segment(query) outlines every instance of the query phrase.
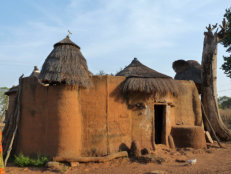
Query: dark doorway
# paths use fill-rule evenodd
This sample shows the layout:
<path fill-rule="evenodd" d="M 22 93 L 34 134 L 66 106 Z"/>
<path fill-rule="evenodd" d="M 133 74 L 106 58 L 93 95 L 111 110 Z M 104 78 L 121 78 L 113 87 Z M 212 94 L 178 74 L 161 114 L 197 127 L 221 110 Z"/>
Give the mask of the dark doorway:
<path fill-rule="evenodd" d="M 163 144 L 163 138 L 165 130 L 164 131 L 165 125 L 164 123 L 166 110 L 166 105 L 154 105 L 154 110 L 155 116 L 154 114 L 155 128 L 155 144 Z"/>

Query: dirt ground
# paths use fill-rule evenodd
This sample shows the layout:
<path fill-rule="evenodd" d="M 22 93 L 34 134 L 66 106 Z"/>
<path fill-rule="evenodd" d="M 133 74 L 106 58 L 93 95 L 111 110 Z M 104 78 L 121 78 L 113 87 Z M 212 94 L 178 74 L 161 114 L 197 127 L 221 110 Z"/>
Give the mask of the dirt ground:
<path fill-rule="evenodd" d="M 218 144 L 208 145 L 208 149 L 198 149 L 198 150 L 189 148 L 173 150 L 168 149 L 162 145 L 158 146 L 157 150 L 151 154 L 137 159 L 132 159 L 128 158 L 118 159 L 103 163 L 87 163 L 89 164 L 81 163 L 75 167 L 66 166 L 62 164 L 56 168 L 46 168 L 48 167 L 38 168 L 30 167 L 22 168 L 16 167 L 11 164 L 6 168 L 6 173 L 9 174 L 53 174 L 57 173 L 74 174 L 85 174 L 83 173 L 92 174 L 148 174 L 155 173 L 156 170 L 164 172 L 168 174 L 210 174 L 214 173 L 219 174 L 231 174 L 231 142 L 227 143 L 222 143 L 225 148 L 218 148 Z M 191 165 L 187 161 L 193 159 L 197 159 L 196 164 Z"/>

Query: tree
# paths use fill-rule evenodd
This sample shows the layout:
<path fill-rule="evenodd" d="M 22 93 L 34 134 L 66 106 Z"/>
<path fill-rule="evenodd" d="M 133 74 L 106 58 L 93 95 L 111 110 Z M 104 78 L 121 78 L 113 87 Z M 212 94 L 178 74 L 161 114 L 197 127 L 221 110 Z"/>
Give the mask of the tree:
<path fill-rule="evenodd" d="M 106 75 L 104 71 L 102 70 L 101 70 L 95 75 L 102 75 L 100 76 Z"/>
<path fill-rule="evenodd" d="M 5 113 L 6 108 L 7 110 L 8 104 L 8 97 L 9 96 L 5 95 L 5 92 L 9 90 L 7 87 L 0 87 L 0 121 L 1 119 L 4 115 Z"/>
<path fill-rule="evenodd" d="M 204 121 L 206 129 L 212 133 L 212 130 L 210 126 L 209 121 L 218 137 L 222 140 L 231 140 L 231 131 L 227 128 L 223 122 L 219 113 L 217 97 L 217 86 L 216 82 L 217 78 L 217 46 L 219 42 L 220 42 L 227 37 L 228 33 L 227 32 L 227 28 L 228 24 L 224 18 L 222 25 L 220 25 L 220 31 L 217 27 L 217 23 L 216 25 L 210 25 L 206 27 L 207 31 L 205 32 L 204 33 L 204 41 L 202 57 L 202 81 L 201 100 L 204 107 L 204 116 L 208 117 L 209 122 L 205 118 Z M 215 28 L 217 30 L 214 32 Z"/>
<path fill-rule="evenodd" d="M 226 13 L 224 15 L 225 19 L 228 21 L 229 25 L 227 25 L 226 30 L 227 35 L 221 42 L 222 46 L 223 44 L 225 48 L 227 48 L 226 52 L 231 53 L 231 7 L 228 9 L 226 9 Z M 229 77 L 231 78 L 231 55 L 227 56 L 223 56 L 224 60 L 224 62 L 221 68 L 223 69 L 225 74 Z"/>
<path fill-rule="evenodd" d="M 222 109 L 231 108 L 231 98 L 226 96 L 221 96 L 223 97 L 219 97 L 218 100 L 219 107 Z"/>

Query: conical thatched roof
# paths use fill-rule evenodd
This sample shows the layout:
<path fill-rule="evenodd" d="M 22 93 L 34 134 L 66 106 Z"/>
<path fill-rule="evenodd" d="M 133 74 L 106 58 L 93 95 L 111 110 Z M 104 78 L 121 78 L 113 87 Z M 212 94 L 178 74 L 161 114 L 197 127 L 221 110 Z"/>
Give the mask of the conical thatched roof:
<path fill-rule="evenodd" d="M 137 58 L 134 58 L 132 62 L 126 67 L 121 71 L 116 74 L 116 76 L 134 77 L 151 78 L 172 78 L 168 76 L 160 73 L 146 66 L 139 62 Z"/>
<path fill-rule="evenodd" d="M 202 69 L 200 64 L 197 61 L 193 60 L 187 60 L 189 61 L 181 60 L 176 60 L 178 61 L 173 62 L 172 66 L 176 73 L 174 79 L 181 80 L 191 80 L 195 82 L 197 84 L 202 84 L 202 80 L 201 73 Z"/>
<path fill-rule="evenodd" d="M 144 65 L 137 60 L 137 58 L 134 58 L 134 60 L 128 66 L 118 73 L 117 72 L 116 76 L 123 76 L 127 77 L 127 78 L 123 85 L 123 92 L 142 92 L 150 94 L 154 94 L 162 96 L 167 94 L 169 92 L 175 96 L 180 92 L 180 91 L 178 83 L 168 76 L 160 73 Z"/>
<path fill-rule="evenodd" d="M 69 36 L 66 37 L 66 38 L 59 42 L 54 45 L 54 49 L 52 51 L 48 56 L 45 61 L 42 67 L 41 74 L 40 72 L 39 79 L 40 79 L 45 83 L 53 84 L 57 84 L 78 85 L 83 87 L 87 87 L 90 83 L 89 77 L 89 73 L 86 60 L 83 56 L 80 51 L 80 47 L 70 40 Z"/>

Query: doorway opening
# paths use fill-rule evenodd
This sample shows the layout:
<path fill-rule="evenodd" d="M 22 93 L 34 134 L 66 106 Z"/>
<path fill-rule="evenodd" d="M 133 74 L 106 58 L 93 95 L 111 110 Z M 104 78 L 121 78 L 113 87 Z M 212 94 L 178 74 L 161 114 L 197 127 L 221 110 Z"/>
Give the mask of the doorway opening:
<path fill-rule="evenodd" d="M 155 144 L 163 144 L 165 129 L 165 121 L 166 109 L 166 105 L 162 105 L 158 104 L 156 105 L 154 105 L 154 114 L 155 130 Z"/>

